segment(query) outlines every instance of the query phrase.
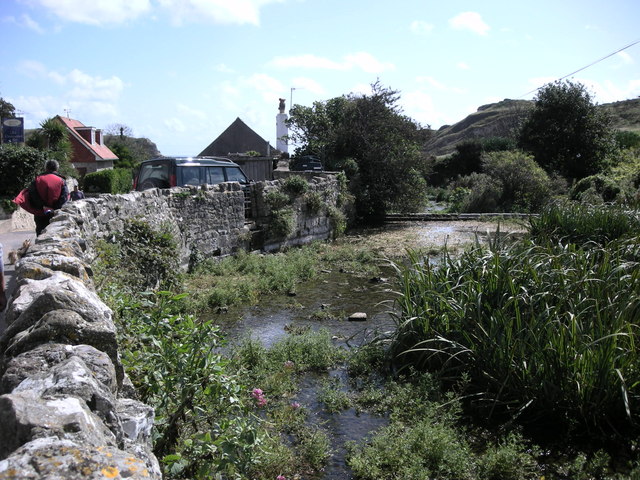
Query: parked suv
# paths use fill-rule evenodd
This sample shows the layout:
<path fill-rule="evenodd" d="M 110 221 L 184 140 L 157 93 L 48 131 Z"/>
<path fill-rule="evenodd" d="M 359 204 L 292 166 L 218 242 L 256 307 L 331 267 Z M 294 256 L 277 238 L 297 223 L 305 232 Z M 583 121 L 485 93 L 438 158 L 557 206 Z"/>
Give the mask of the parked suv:
<path fill-rule="evenodd" d="M 289 167 L 290 171 L 323 171 L 323 167 L 321 161 L 317 157 L 311 156 L 302 156 L 290 160 Z"/>
<path fill-rule="evenodd" d="M 230 160 L 220 157 L 162 157 L 143 161 L 141 163 L 134 181 L 134 190 L 140 191 L 152 188 L 167 188 L 178 186 L 209 184 L 216 184 L 226 182 L 237 182 L 246 185 L 250 183 L 240 166 Z"/>

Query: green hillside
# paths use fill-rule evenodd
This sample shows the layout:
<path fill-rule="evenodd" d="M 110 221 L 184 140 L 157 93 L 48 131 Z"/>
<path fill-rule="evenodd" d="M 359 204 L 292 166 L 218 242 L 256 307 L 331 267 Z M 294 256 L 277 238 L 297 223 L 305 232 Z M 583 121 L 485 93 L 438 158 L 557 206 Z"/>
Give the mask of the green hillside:
<path fill-rule="evenodd" d="M 477 111 L 461 121 L 454 124 L 442 127 L 434 133 L 423 149 L 429 154 L 438 156 L 453 153 L 457 144 L 463 141 L 493 137 L 512 137 L 525 117 L 533 106 L 533 102 L 526 100 L 514 100 L 506 99 L 500 102 L 479 107 Z M 606 104 L 602 104 L 601 107 L 608 110 L 613 120 L 613 126 L 618 129 L 640 132 L 640 98 Z"/>

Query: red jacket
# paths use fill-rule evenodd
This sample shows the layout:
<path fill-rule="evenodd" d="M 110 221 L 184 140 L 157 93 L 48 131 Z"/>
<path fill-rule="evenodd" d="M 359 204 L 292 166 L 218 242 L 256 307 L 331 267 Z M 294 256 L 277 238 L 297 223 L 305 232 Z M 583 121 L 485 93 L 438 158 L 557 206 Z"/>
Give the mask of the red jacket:
<path fill-rule="evenodd" d="M 63 178 L 55 174 L 43 174 L 35 178 L 35 185 L 38 195 L 41 199 L 44 205 L 42 208 L 33 207 L 30 201 L 28 189 L 24 189 L 14 198 L 13 202 L 29 212 L 37 216 L 42 216 L 46 215 L 48 211 L 61 208 L 64 203 L 69 199 L 69 195 L 66 183 Z"/>
<path fill-rule="evenodd" d="M 53 173 L 36 176 L 36 187 L 39 195 L 45 207 L 51 209 L 59 209 L 68 199 L 68 193 L 64 179 Z"/>

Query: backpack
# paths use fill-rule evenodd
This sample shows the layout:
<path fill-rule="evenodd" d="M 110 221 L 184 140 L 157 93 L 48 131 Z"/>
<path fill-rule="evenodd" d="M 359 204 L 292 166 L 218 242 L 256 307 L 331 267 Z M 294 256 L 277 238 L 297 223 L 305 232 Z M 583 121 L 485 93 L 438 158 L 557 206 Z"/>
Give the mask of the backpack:
<path fill-rule="evenodd" d="M 35 178 L 27 188 L 28 193 L 28 197 L 29 203 L 32 208 L 37 210 L 41 210 L 44 206 L 43 202 L 37 190 L 36 185 L 36 181 Z"/>

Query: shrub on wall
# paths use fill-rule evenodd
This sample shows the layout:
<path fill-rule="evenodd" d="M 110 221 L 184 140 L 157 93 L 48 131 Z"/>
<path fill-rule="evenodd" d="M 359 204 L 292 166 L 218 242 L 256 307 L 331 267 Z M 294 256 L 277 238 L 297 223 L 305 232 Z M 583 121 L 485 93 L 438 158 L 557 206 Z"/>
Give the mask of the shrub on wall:
<path fill-rule="evenodd" d="M 271 210 L 277 210 L 283 208 L 291 203 L 289 196 L 279 190 L 272 190 L 265 195 L 265 202 Z"/>
<path fill-rule="evenodd" d="M 130 191 L 132 187 L 132 181 L 131 170 L 127 169 L 109 169 L 87 174 L 84 178 L 84 190 L 90 193 L 110 193 L 114 194 L 121 193 L 126 193 Z"/>
<path fill-rule="evenodd" d="M 278 238 L 286 238 L 293 232 L 295 224 L 295 214 L 292 208 L 284 208 L 273 211 L 271 221 L 269 225 L 269 231 L 272 236 Z"/>
<path fill-rule="evenodd" d="M 298 175 L 292 175 L 294 176 L 287 177 L 282 187 L 284 191 L 292 195 L 299 195 L 305 193 L 309 187 L 308 183 L 306 179 Z"/>
<path fill-rule="evenodd" d="M 317 213 L 321 211 L 324 202 L 321 196 L 318 192 L 309 192 L 305 194 L 304 199 L 307 210 L 313 213 Z"/>

